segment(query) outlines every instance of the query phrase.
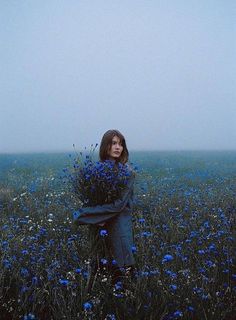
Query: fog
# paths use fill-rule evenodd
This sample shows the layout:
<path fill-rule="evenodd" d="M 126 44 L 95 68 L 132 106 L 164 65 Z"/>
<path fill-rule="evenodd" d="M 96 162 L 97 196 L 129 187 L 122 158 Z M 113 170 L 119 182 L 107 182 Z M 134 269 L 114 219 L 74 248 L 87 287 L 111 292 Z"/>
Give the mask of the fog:
<path fill-rule="evenodd" d="M 91 1 L 67 0 L 55 1 L 9 1 L 0 1 L 0 153 L 29 152 L 48 152 L 73 150 L 73 143 L 78 150 L 99 142 L 104 132 L 114 128 L 119 130 L 125 135 L 129 150 L 217 150 L 236 149 L 236 30 L 235 26 L 236 2 L 215 0 L 182 1 L 134 0 Z"/>

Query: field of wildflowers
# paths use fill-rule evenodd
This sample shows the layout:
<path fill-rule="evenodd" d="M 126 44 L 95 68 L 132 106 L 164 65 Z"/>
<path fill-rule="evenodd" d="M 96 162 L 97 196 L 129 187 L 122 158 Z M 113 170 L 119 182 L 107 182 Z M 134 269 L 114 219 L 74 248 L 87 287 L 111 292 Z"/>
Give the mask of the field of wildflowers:
<path fill-rule="evenodd" d="M 64 177 L 74 155 L 57 154 L 21 155 L 0 155 L 0 212 L 1 216 L 0 251 L 0 319 L 102 319 L 106 320 L 141 319 L 195 319 L 234 320 L 236 312 L 235 227 L 236 213 L 236 152 L 137 152 L 130 155 L 131 159 L 140 169 L 137 175 L 135 188 L 136 198 L 133 215 L 134 237 L 133 251 L 137 262 L 137 272 L 134 280 L 127 279 L 126 288 L 122 288 L 122 283 L 112 287 L 106 269 L 106 262 L 104 258 L 104 271 L 96 277 L 92 294 L 86 295 L 86 283 L 89 275 L 87 249 L 87 226 L 75 227 L 72 223 L 72 214 L 80 205 L 66 183 Z M 106 236 L 104 231 L 100 237 Z"/>

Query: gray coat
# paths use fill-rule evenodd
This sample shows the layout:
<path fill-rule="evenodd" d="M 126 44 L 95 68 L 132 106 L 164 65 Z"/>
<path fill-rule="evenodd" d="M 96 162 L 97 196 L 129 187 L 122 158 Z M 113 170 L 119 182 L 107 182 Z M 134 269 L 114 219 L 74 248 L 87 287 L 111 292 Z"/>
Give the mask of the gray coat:
<path fill-rule="evenodd" d="M 134 180 L 135 176 L 133 172 L 130 177 L 126 187 L 123 191 L 121 197 L 114 202 L 115 203 L 94 206 L 90 207 L 84 207 L 79 209 L 79 213 L 75 221 L 75 224 L 80 225 L 86 224 L 91 225 L 98 225 L 104 223 L 106 224 L 101 228 L 107 230 L 110 247 L 110 251 L 113 257 L 116 261 L 119 267 L 131 265 L 135 263 L 132 251 L 133 242 L 132 221 L 132 216 L 131 216 L 133 205 L 133 192 Z"/>

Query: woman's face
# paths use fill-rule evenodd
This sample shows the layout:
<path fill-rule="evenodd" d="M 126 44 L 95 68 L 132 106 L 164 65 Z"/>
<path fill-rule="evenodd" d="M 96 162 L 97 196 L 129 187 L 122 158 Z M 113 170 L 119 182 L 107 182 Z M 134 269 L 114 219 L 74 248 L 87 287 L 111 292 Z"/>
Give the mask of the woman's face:
<path fill-rule="evenodd" d="M 114 136 L 112 139 L 112 141 L 110 149 L 108 152 L 109 159 L 114 160 L 118 159 L 121 155 L 123 150 L 123 147 L 119 138 L 120 137 Z"/>

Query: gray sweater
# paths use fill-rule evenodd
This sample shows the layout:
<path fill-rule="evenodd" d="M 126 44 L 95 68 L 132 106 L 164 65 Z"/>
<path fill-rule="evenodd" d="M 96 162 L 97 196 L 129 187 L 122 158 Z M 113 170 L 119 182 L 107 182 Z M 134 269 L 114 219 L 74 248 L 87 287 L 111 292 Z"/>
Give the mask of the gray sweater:
<path fill-rule="evenodd" d="M 84 207 L 78 210 L 78 214 L 74 221 L 76 225 L 81 225 L 85 224 L 92 225 L 97 225 L 105 223 L 105 225 L 101 228 L 107 230 L 110 245 L 110 249 L 113 257 L 116 261 L 119 267 L 131 265 L 135 263 L 132 251 L 133 242 L 132 221 L 132 217 L 131 215 L 133 207 L 133 192 L 134 180 L 135 176 L 133 172 L 129 178 L 126 188 L 123 191 L 121 197 L 114 202 L 115 203 L 94 206 L 90 207 Z"/>

